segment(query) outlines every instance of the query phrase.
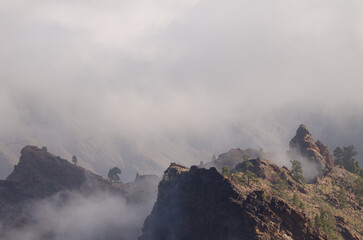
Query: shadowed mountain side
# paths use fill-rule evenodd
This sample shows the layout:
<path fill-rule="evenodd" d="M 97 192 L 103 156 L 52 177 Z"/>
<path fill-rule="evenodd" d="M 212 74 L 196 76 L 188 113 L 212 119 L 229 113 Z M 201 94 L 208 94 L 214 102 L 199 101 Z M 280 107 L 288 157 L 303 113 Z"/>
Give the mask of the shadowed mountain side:
<path fill-rule="evenodd" d="M 89 196 L 93 194 L 103 193 L 107 196 L 112 196 L 131 203 L 143 203 L 147 204 L 153 199 L 156 194 L 156 187 L 159 181 L 158 177 L 153 175 L 141 176 L 134 182 L 126 184 L 118 183 L 113 183 L 88 170 L 70 163 L 66 160 L 54 155 L 35 146 L 26 146 L 21 151 L 21 155 L 19 163 L 14 167 L 14 171 L 4 180 L 0 180 L 0 219 L 3 225 L 8 226 L 24 227 L 28 224 L 33 224 L 29 220 L 29 209 L 26 208 L 37 201 L 51 197 L 59 193 L 67 199 L 67 194 L 71 192 L 80 194 L 84 196 Z"/>
<path fill-rule="evenodd" d="M 112 187 L 112 184 L 100 176 L 88 170 L 70 163 L 66 160 L 54 155 L 35 146 L 27 146 L 22 149 L 19 163 L 14 167 L 14 171 L 5 180 L 15 184 L 23 193 L 32 197 L 33 198 L 44 198 L 64 190 L 70 191 L 74 190 L 86 192 L 89 192 L 101 189 L 107 191 L 116 191 L 116 188 Z M 117 191 L 118 193 L 126 192 L 126 188 L 120 187 Z"/>
<path fill-rule="evenodd" d="M 164 173 L 164 178 L 159 185 L 158 199 L 151 214 L 145 221 L 142 235 L 139 240 L 200 239 L 220 240 L 249 239 L 328 239 L 325 235 L 308 225 L 308 220 L 303 214 L 281 199 L 274 197 L 267 199 L 262 191 L 254 191 L 250 193 L 245 193 L 239 190 L 235 184 L 217 172 L 215 168 L 207 169 L 202 169 L 195 167 L 189 169 L 173 163 Z"/>

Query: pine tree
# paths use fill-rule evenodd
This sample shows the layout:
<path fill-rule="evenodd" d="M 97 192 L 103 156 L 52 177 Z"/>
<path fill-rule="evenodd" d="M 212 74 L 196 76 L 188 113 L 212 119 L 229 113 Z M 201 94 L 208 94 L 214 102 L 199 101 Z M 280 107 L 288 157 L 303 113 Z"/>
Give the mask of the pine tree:
<path fill-rule="evenodd" d="M 246 170 L 247 182 L 248 180 L 247 184 L 250 185 L 251 182 L 258 182 L 258 178 L 256 174 L 249 170 Z"/>
<path fill-rule="evenodd" d="M 297 181 L 303 183 L 305 182 L 305 178 L 303 176 L 303 172 L 301 162 L 300 162 L 297 160 L 293 160 L 289 161 L 292 163 L 292 170 L 291 170 L 293 178 Z"/>
<path fill-rule="evenodd" d="M 230 170 L 228 166 L 224 166 L 222 169 L 222 174 L 225 176 L 229 176 L 230 173 L 229 172 Z"/>
<path fill-rule="evenodd" d="M 335 164 L 344 166 L 345 169 L 355 174 L 360 175 L 360 166 L 358 161 L 356 161 L 354 157 L 358 154 L 355 149 L 356 148 L 352 145 L 344 147 L 343 146 L 343 150 L 341 147 L 336 147 L 334 151 Z"/>
<path fill-rule="evenodd" d="M 118 182 L 120 181 L 120 177 L 117 175 L 121 174 L 121 170 L 117 167 L 114 167 L 110 169 L 108 173 L 108 179 L 112 182 Z"/>
<path fill-rule="evenodd" d="M 338 147 L 337 146 L 333 152 L 333 155 L 335 159 L 335 163 L 336 165 L 340 165 L 343 166 L 343 159 L 344 153 L 342 149 L 343 148 Z"/>
<path fill-rule="evenodd" d="M 297 194 L 295 192 L 292 199 L 292 201 L 295 206 L 299 206 L 299 203 L 300 201 Z"/>
<path fill-rule="evenodd" d="M 245 172 L 247 179 L 247 183 L 249 186 L 251 182 L 258 182 L 258 178 L 256 174 L 253 172 L 249 170 L 252 167 L 254 167 L 253 163 L 249 161 L 247 162 L 245 162 L 243 168 L 247 170 Z M 247 156 L 249 157 L 248 154 Z"/>
<path fill-rule="evenodd" d="M 337 199 L 338 197 L 339 205 L 342 209 L 343 208 L 346 206 L 347 202 L 347 196 L 345 191 L 343 187 L 341 186 L 339 191 L 338 194 Z"/>

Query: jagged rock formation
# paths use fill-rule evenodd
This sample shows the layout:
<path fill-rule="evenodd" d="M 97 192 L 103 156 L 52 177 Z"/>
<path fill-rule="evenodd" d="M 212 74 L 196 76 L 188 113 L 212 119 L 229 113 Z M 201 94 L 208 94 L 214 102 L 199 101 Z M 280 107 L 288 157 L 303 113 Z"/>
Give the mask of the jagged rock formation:
<path fill-rule="evenodd" d="M 296 157 L 296 155 L 301 155 L 308 159 L 312 162 L 317 164 L 321 169 L 323 171 L 327 169 L 331 169 L 334 165 L 334 161 L 329 151 L 328 147 L 324 145 L 321 141 L 314 142 L 314 139 L 305 125 L 301 124 L 298 129 L 295 136 L 292 139 L 289 144 L 290 148 L 289 152 L 292 157 Z"/>
<path fill-rule="evenodd" d="M 14 171 L 6 178 L 6 181 L 13 183 L 17 189 L 21 190 L 22 194 L 26 195 L 32 198 L 44 198 L 52 195 L 60 191 L 67 190 L 69 191 L 74 190 L 87 192 L 102 189 L 113 191 L 114 189 L 108 181 L 88 170 L 70 163 L 66 160 L 54 155 L 35 146 L 26 146 L 21 151 L 21 155 L 19 163 L 14 167 Z"/>
<path fill-rule="evenodd" d="M 86 196 L 98 192 L 108 193 L 126 199 L 127 201 L 140 203 L 150 201 L 150 197 L 156 194 L 156 188 L 159 178 L 153 175 L 147 176 L 140 176 L 135 182 L 126 184 L 118 183 L 112 183 L 100 176 L 88 170 L 70 163 L 66 160 L 54 155 L 35 146 L 26 146 L 21 151 L 21 156 L 18 164 L 14 167 L 14 171 L 4 180 L 0 180 L 0 221 L 3 225 L 8 226 L 22 227 L 27 224 L 28 218 L 26 208 L 33 201 L 48 198 L 60 192 L 76 192 Z"/>
<path fill-rule="evenodd" d="M 215 167 L 220 172 L 225 165 L 231 169 L 234 168 L 237 164 L 243 161 L 245 156 L 249 156 L 249 159 L 262 158 L 266 158 L 271 157 L 271 153 L 266 153 L 262 151 L 262 149 L 258 150 L 249 148 L 245 150 L 239 149 L 241 148 L 235 148 L 237 149 L 232 149 L 225 153 L 220 154 L 216 160 L 211 162 L 212 163 L 207 163 L 202 166 L 207 168 L 211 167 Z"/>
<path fill-rule="evenodd" d="M 100 176 L 80 167 L 75 166 L 66 160 L 56 156 L 37 147 L 33 146 L 26 146 L 21 151 L 21 155 L 19 163 L 14 167 L 14 171 L 4 180 L 0 181 L 0 220 L 5 225 L 16 226 L 20 227 L 26 224 L 27 217 L 23 209 L 30 201 L 37 199 L 42 199 L 51 196 L 60 191 L 81 191 L 87 194 L 96 189 L 105 189 L 115 192 L 119 191 L 120 195 L 123 190 L 117 190 L 109 183 Z"/>
<path fill-rule="evenodd" d="M 308 220 L 305 215 L 280 198 L 272 197 L 266 197 L 264 191 L 253 191 L 252 193 L 240 191 L 238 186 L 234 182 L 218 173 L 215 168 L 205 169 L 193 167 L 190 170 L 177 164 L 173 164 L 165 171 L 164 178 L 159 185 L 158 199 L 151 214 L 145 221 L 142 235 L 139 240 L 152 240 L 207 239 L 211 240 L 258 239 L 327 239 L 326 235 L 308 225 Z"/>

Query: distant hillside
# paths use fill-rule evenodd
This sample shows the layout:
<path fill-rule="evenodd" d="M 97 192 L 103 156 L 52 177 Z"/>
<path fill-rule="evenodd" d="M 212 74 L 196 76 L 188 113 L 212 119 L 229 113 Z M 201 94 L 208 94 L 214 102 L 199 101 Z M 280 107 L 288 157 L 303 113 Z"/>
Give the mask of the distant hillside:
<path fill-rule="evenodd" d="M 15 237 L 14 233 L 25 231 L 34 231 L 35 236 L 27 238 L 32 240 L 55 239 L 58 235 L 66 233 L 55 231 L 54 227 L 37 226 L 37 221 L 49 221 L 64 211 L 68 211 L 69 207 L 78 202 L 86 204 L 92 204 L 93 207 L 80 208 L 74 214 L 81 214 L 81 218 L 86 213 L 104 202 L 115 202 L 118 208 L 122 207 L 126 211 L 133 212 L 132 223 L 129 227 L 127 220 L 113 225 L 102 221 L 98 224 L 103 232 L 107 230 L 106 239 L 119 239 L 125 237 L 126 233 L 135 237 L 139 234 L 141 222 L 151 207 L 156 196 L 156 187 L 159 181 L 159 177 L 152 175 L 138 175 L 134 182 L 125 184 L 121 183 L 113 183 L 88 170 L 73 164 L 53 154 L 34 146 L 27 146 L 22 149 L 20 159 L 13 172 L 4 180 L 0 180 L 0 231 L 2 226 L 3 228 L 0 234 L 0 239 L 10 240 Z M 46 206 L 47 211 L 55 212 L 47 216 L 39 215 L 43 209 L 34 210 L 40 204 Z M 128 219 L 124 216 L 114 216 L 106 212 L 97 217 L 107 214 L 102 218 L 113 217 Z M 39 234 L 52 233 L 54 231 L 54 237 L 38 236 Z M 146 210 L 144 214 L 133 210 L 137 207 Z M 88 228 L 86 223 L 80 223 L 79 232 L 84 227 Z M 117 214 L 118 209 L 113 209 Z M 61 231 L 72 231 L 65 229 Z M 98 239 L 93 237 L 87 239 Z M 109 210 L 113 210 L 111 205 Z"/>
<path fill-rule="evenodd" d="M 48 142 L 44 142 L 39 139 L 4 139 L 0 138 L 0 179 L 5 179 L 11 173 L 14 165 L 18 162 L 20 155 L 20 150 L 23 146 L 28 145 L 45 146 L 56 155 L 62 156 L 67 159 L 71 159 L 73 155 L 77 156 L 80 165 L 97 173 L 103 176 L 107 176 L 107 172 L 112 167 L 117 166 L 123 169 L 122 180 L 126 182 L 134 180 L 136 173 L 147 174 L 161 175 L 164 169 L 173 161 L 185 160 L 184 164 L 192 165 L 200 161 L 200 159 L 205 159 L 209 158 L 211 154 L 191 147 L 181 148 L 176 144 L 171 142 L 160 142 L 149 145 L 144 145 L 135 142 L 117 139 L 107 139 L 101 138 L 92 140 L 83 138 L 71 139 L 64 142 L 56 140 L 52 140 Z"/>

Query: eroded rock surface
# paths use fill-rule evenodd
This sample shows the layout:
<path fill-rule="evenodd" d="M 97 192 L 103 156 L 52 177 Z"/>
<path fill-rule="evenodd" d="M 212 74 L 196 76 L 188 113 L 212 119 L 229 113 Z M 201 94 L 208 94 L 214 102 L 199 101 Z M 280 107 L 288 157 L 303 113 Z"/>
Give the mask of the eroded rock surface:
<path fill-rule="evenodd" d="M 296 133 L 296 134 L 289 143 L 290 149 L 289 151 L 291 156 L 294 157 L 297 155 L 301 155 L 319 166 L 321 171 L 326 171 L 330 169 L 334 166 L 334 162 L 333 158 L 330 153 L 328 147 L 326 146 L 320 141 L 315 142 L 312 136 L 309 131 L 305 125 L 301 124 Z"/>
<path fill-rule="evenodd" d="M 327 239 L 326 235 L 308 225 L 308 220 L 303 213 L 294 209 L 291 205 L 276 197 L 267 198 L 263 191 L 254 191 L 246 194 L 238 190 L 234 183 L 217 172 L 215 168 L 208 169 L 193 167 L 189 169 L 173 163 L 165 172 L 164 178 L 159 185 L 158 199 L 151 214 L 145 221 L 143 229 L 143 235 L 138 239 L 143 240 L 166 240 L 207 239 L 211 240 L 258 239 L 319 239 Z"/>
<path fill-rule="evenodd" d="M 27 225 L 29 220 L 28 209 L 32 202 L 52 197 L 58 193 L 67 193 L 72 192 L 81 194 L 86 197 L 93 194 L 100 193 L 122 198 L 128 202 L 136 203 L 140 204 L 147 203 L 156 196 L 156 187 L 159 181 L 158 177 L 153 175 L 141 176 L 134 182 L 126 184 L 118 183 L 112 183 L 101 176 L 79 166 L 73 164 L 66 160 L 54 155 L 35 146 L 26 146 L 21 151 L 21 156 L 18 164 L 14 167 L 14 171 L 8 176 L 6 180 L 0 180 L 0 225 L 20 228 Z"/>

